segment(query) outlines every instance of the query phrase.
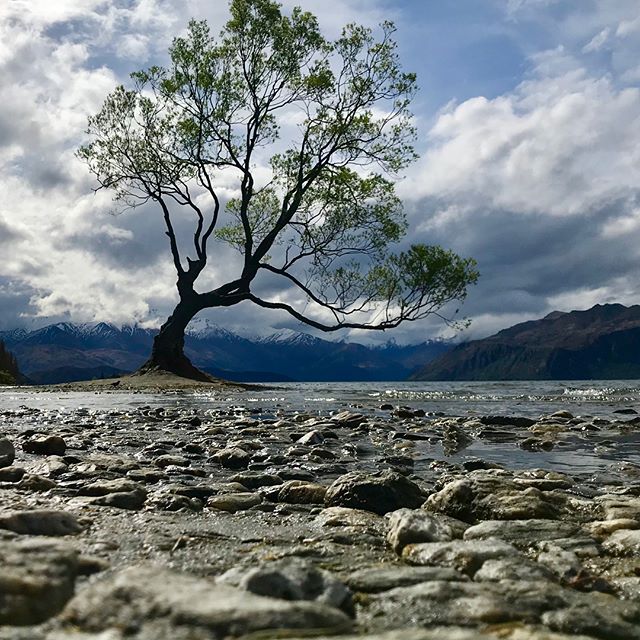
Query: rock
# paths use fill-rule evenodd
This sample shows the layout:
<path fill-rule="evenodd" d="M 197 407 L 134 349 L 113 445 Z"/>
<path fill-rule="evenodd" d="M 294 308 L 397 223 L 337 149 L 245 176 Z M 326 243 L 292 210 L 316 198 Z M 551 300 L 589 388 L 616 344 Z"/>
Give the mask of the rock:
<path fill-rule="evenodd" d="M 378 535 L 382 535 L 386 529 L 387 525 L 384 518 L 372 512 L 356 509 L 352 509 L 344 507 L 330 507 L 322 510 L 317 516 L 317 521 L 321 526 L 328 527 L 345 527 L 360 530 Z"/>
<path fill-rule="evenodd" d="M 298 480 L 291 480 L 284 483 L 282 487 L 277 494 L 277 501 L 290 504 L 323 504 L 327 491 L 327 486 L 315 483 Z"/>
<path fill-rule="evenodd" d="M 262 499 L 259 494 L 251 493 L 230 493 L 228 494 L 223 494 L 210 497 L 207 502 L 207 507 L 231 513 L 235 513 L 239 511 L 244 511 L 261 503 Z"/>
<path fill-rule="evenodd" d="M 31 511 L 23 511 L 7 512 L 0 514 L 0 529 L 5 529 L 23 535 L 64 536 L 80 533 L 83 529 L 75 516 L 67 511 L 43 510 L 33 510 Z"/>
<path fill-rule="evenodd" d="M 355 591 L 370 593 L 375 593 L 389 590 L 397 587 L 408 586 L 424 582 L 435 581 L 452 581 L 468 580 L 466 576 L 451 568 L 435 567 L 399 567 L 391 565 L 387 567 L 365 569 L 349 574 L 345 580 L 346 584 Z"/>
<path fill-rule="evenodd" d="M 49 541 L 37 540 L 24 540 L 17 542 L 3 542 L 0 548 L 0 625 L 34 625 L 42 622 L 59 613 L 73 594 L 78 567 L 78 557 L 74 550 Z"/>
<path fill-rule="evenodd" d="M 439 512 L 470 523 L 485 519 L 496 520 L 559 519 L 569 511 L 567 496 L 558 492 L 545 492 L 532 487 L 524 488 L 513 481 L 508 476 L 499 470 L 484 470 L 469 473 L 467 478 L 451 481 L 440 491 L 429 496 L 424 507 L 435 512 Z"/>
<path fill-rule="evenodd" d="M 488 520 L 468 528 L 464 533 L 464 540 L 480 540 L 490 538 L 498 538 L 510 543 L 519 548 L 531 546 L 541 541 L 558 539 L 577 535 L 580 531 L 579 527 L 573 523 L 531 519 L 529 520 Z"/>
<path fill-rule="evenodd" d="M 110 493 L 92 499 L 90 504 L 128 510 L 141 510 L 145 503 L 147 498 L 147 493 L 144 488 L 140 487 L 132 491 Z"/>
<path fill-rule="evenodd" d="M 303 445 L 309 445 L 322 444 L 325 439 L 322 433 L 316 430 L 313 430 L 308 432 L 301 437 L 297 439 L 296 443 Z"/>
<path fill-rule="evenodd" d="M 367 421 L 367 418 L 361 414 L 347 411 L 343 411 L 333 415 L 330 419 L 332 422 L 341 427 L 350 428 L 356 428 Z"/>
<path fill-rule="evenodd" d="M 536 622 L 543 613 L 565 605 L 565 590 L 549 582 L 517 582 L 505 580 L 497 583 L 480 583 L 460 581 L 428 581 L 408 587 L 401 587 L 371 596 L 366 612 L 367 618 L 375 620 L 385 628 L 396 628 L 402 626 L 429 626 L 438 625 L 475 626 L 521 621 Z M 440 638 L 449 640 L 446 632 Z"/>
<path fill-rule="evenodd" d="M 220 450 L 211 457 L 212 462 L 221 464 L 224 467 L 230 469 L 246 469 L 252 457 L 252 454 L 238 447 L 233 447 Z"/>
<path fill-rule="evenodd" d="M 22 447 L 25 452 L 40 455 L 49 455 L 64 456 L 66 449 L 66 441 L 60 436 L 51 435 L 46 437 L 30 439 L 24 442 Z"/>
<path fill-rule="evenodd" d="M 529 418 L 521 417 L 497 416 L 483 416 L 478 419 L 482 424 L 487 425 L 512 426 L 519 428 L 526 429 L 533 425 L 536 421 Z"/>
<path fill-rule="evenodd" d="M 141 490 L 144 491 L 144 488 L 139 484 L 129 479 L 122 478 L 111 480 L 99 480 L 83 486 L 78 489 L 78 494 L 86 496 L 103 496 L 115 493 L 127 493 Z"/>
<path fill-rule="evenodd" d="M 48 478 L 34 474 L 24 474 L 17 486 L 19 489 L 34 492 L 46 492 L 58 486 L 56 482 Z"/>
<path fill-rule="evenodd" d="M 478 571 L 474 574 L 474 581 L 478 582 L 485 581 L 490 581 L 495 582 L 503 580 L 528 581 L 532 582 L 537 581 L 554 579 L 553 573 L 541 565 L 525 558 L 518 557 L 516 558 L 494 559 L 486 560 Z"/>
<path fill-rule="evenodd" d="M 5 467 L 12 465 L 15 459 L 15 450 L 13 444 L 5 437 L 0 437 L 0 468 Z"/>
<path fill-rule="evenodd" d="M 163 469 L 171 466 L 180 467 L 187 467 L 192 463 L 189 459 L 183 456 L 166 454 L 167 455 L 161 455 L 154 459 L 154 464 Z"/>
<path fill-rule="evenodd" d="M 469 525 L 444 515 L 435 515 L 420 509 L 401 509 L 391 513 L 389 521 L 389 529 L 387 535 L 387 541 L 396 553 L 400 553 L 407 544 L 426 542 L 445 542 L 461 538 Z"/>
<path fill-rule="evenodd" d="M 340 609 L 352 616 L 354 612 L 352 593 L 344 584 L 326 571 L 318 569 L 303 560 L 293 558 L 279 561 L 251 569 L 234 568 L 219 577 L 216 581 L 241 588 L 257 595 L 273 597 L 291 601 L 312 601 Z"/>
<path fill-rule="evenodd" d="M 640 498 L 634 496 L 622 495 L 604 495 L 595 498 L 594 502 L 600 506 L 604 514 L 605 520 L 614 520 L 625 519 L 640 520 Z"/>
<path fill-rule="evenodd" d="M 506 559 L 517 560 L 523 558 L 522 554 L 513 546 L 501 540 L 495 539 L 489 539 L 480 541 L 462 541 L 423 543 L 412 544 L 405 547 L 402 553 L 402 557 L 411 564 L 433 566 L 450 567 L 468 575 L 472 576 L 481 568 L 485 561 L 492 559 Z"/>
<path fill-rule="evenodd" d="M 4 482 L 15 483 L 19 482 L 26 473 L 25 469 L 21 467 L 11 466 L 9 467 L 0 468 L 0 482 Z"/>
<path fill-rule="evenodd" d="M 589 593 L 571 603 L 566 607 L 546 612 L 542 616 L 542 622 L 553 630 L 573 634 L 584 634 L 604 640 L 637 640 L 640 636 L 640 607 L 636 604 L 622 602 L 610 595 L 598 593 Z"/>
<path fill-rule="evenodd" d="M 405 507 L 412 508 L 417 508 L 425 501 L 419 486 L 394 471 L 385 471 L 377 474 L 367 474 L 359 472 L 348 473 L 338 478 L 328 489 L 325 500 L 326 506 L 341 506 L 371 511 L 380 515 Z"/>
<path fill-rule="evenodd" d="M 629 530 L 640 529 L 640 521 L 626 518 L 622 518 L 620 519 L 591 522 L 588 526 L 589 531 L 593 537 L 600 540 L 607 537 L 616 531 L 621 530 Z"/>
<path fill-rule="evenodd" d="M 640 552 L 640 530 L 629 530 L 625 529 L 613 532 L 602 544 L 603 549 L 608 553 L 615 556 L 637 556 Z"/>
<path fill-rule="evenodd" d="M 231 482 L 236 482 L 242 485 L 249 490 L 255 490 L 265 486 L 275 486 L 283 484 L 283 479 L 278 475 L 254 471 L 247 471 L 233 475 L 227 479 Z"/>
<path fill-rule="evenodd" d="M 291 601 L 253 595 L 239 589 L 216 584 L 208 580 L 152 567 L 135 566 L 90 583 L 70 602 L 61 617 L 63 622 L 82 632 L 99 632 L 115 629 L 124 629 L 129 640 L 147 640 L 161 638 L 207 640 L 247 634 L 260 631 L 292 629 L 324 631 L 332 634 L 349 631 L 352 624 L 348 616 L 337 609 L 313 602 Z"/>

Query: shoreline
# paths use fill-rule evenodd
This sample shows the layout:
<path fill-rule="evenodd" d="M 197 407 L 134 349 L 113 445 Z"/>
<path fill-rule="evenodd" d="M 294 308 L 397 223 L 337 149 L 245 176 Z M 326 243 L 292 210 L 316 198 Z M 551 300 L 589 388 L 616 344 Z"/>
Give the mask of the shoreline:
<path fill-rule="evenodd" d="M 16 459 L 0 467 L 1 574 L 14 585 L 8 607 L 0 610 L 0 640 L 81 640 L 169 638 L 204 640 L 255 633 L 268 638 L 285 626 L 293 639 L 315 629 L 344 638 L 349 632 L 372 638 L 390 631 L 389 640 L 482 639 L 541 640 L 637 638 L 640 621 L 640 576 L 632 562 L 640 551 L 640 466 L 619 464 L 600 474 L 562 473 L 541 469 L 517 469 L 462 454 L 475 440 L 494 447 L 507 440 L 534 455 L 550 447 L 561 455 L 575 436 L 599 444 L 637 428 L 633 416 L 587 422 L 566 412 L 536 420 L 515 416 L 439 417 L 397 407 L 375 416 L 337 408 L 331 416 L 282 409 L 265 419 L 250 407 L 211 408 L 129 407 L 109 410 L 21 408 L 0 413 L 0 453 L 12 448 Z M 424 459 L 420 444 L 433 441 L 449 452 L 449 460 Z M 41 617 L 40 624 L 24 626 L 25 616 Z M 30 576 L 41 576 L 34 592 Z"/>

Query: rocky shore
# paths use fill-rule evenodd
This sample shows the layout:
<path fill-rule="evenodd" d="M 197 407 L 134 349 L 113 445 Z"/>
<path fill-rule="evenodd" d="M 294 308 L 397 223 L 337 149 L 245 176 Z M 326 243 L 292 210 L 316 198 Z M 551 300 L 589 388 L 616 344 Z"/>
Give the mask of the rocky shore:
<path fill-rule="evenodd" d="M 548 469 L 509 469 L 485 459 L 468 458 L 457 464 L 422 456 L 420 443 L 439 443 L 445 452 L 458 453 L 472 442 L 513 442 L 528 452 L 563 450 L 563 443 L 576 438 L 592 440 L 596 450 L 638 431 L 640 421 L 632 410 L 611 420 L 576 417 L 565 411 L 535 419 L 511 416 L 463 418 L 427 415 L 424 411 L 387 406 L 373 416 L 352 410 L 320 415 L 242 407 L 203 410 L 143 407 L 128 410 L 39 409 L 36 394 L 32 405 L 0 413 L 0 640 L 209 640 L 227 638 L 363 637 L 391 640 L 613 640 L 640 639 L 640 467 L 622 462 L 601 473 L 561 473 Z"/>

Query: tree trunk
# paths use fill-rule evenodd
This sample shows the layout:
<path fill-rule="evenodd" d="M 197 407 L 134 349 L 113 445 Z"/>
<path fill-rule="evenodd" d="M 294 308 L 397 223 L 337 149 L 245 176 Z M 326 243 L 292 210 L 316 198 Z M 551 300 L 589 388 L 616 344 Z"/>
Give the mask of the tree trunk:
<path fill-rule="evenodd" d="M 213 378 L 195 367 L 184 353 L 184 342 L 185 330 L 190 321 L 202 308 L 194 301 L 181 300 L 170 317 L 162 326 L 154 339 L 151 357 L 139 370 L 139 374 L 155 372 L 168 372 L 182 377 L 205 382 L 211 382 Z"/>

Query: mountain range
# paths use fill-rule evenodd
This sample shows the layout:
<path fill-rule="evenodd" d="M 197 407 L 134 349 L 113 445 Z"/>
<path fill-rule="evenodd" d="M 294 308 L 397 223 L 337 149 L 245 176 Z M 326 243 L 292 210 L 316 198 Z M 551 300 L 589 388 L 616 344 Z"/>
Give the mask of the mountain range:
<path fill-rule="evenodd" d="M 541 319 L 518 324 L 487 338 L 460 344 L 428 363 L 410 377 L 415 380 L 435 381 L 478 380 L 631 379 L 640 378 L 640 305 L 628 307 L 619 304 L 603 304 L 584 311 L 553 312 Z"/>
<path fill-rule="evenodd" d="M 422 365 L 450 348 L 446 342 L 429 341 L 416 345 L 397 345 L 393 341 L 377 347 L 355 343 L 330 341 L 287 329 L 263 338 L 247 338 L 202 320 L 187 331 L 184 350 L 195 365 L 216 376 L 239 381 L 366 381 L 403 380 Z M 0 338 L 17 358 L 22 373 L 33 382 L 42 384 L 118 376 L 136 370 L 149 356 L 155 330 L 132 326 L 119 327 L 108 323 L 57 323 L 32 331 L 21 329 L 0 332 Z"/>

